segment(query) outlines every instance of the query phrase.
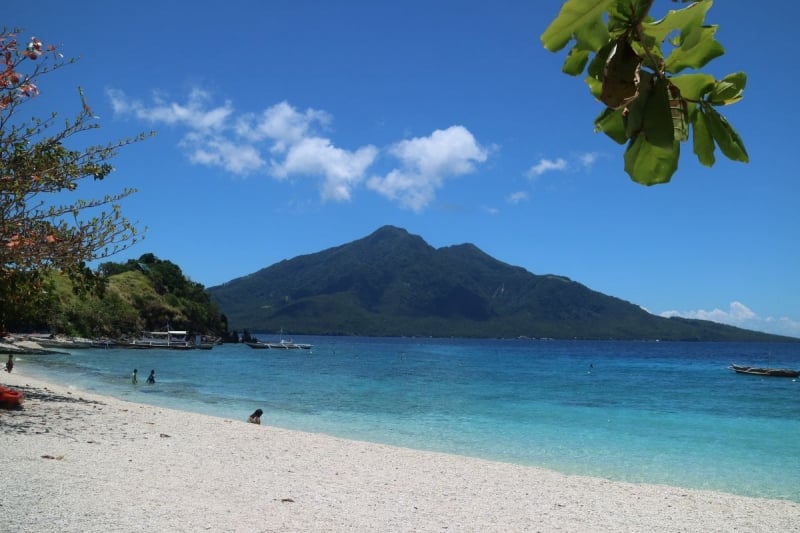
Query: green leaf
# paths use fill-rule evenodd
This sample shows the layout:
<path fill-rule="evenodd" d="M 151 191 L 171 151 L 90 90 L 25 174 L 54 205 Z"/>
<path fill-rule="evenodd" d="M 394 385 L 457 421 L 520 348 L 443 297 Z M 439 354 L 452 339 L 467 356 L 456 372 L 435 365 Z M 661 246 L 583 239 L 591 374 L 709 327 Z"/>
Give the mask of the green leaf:
<path fill-rule="evenodd" d="M 608 40 L 607 29 L 602 16 L 613 0 L 567 0 L 562 7 L 558 15 L 547 28 L 540 38 L 545 48 L 553 53 L 564 48 L 574 36 L 581 44 L 581 49 L 597 49 Z"/>
<path fill-rule="evenodd" d="M 612 139 L 620 144 L 624 144 L 629 138 L 626 133 L 625 123 L 622 111 L 606 108 L 595 120 L 595 132 L 602 131 Z"/>
<path fill-rule="evenodd" d="M 653 75 L 646 71 L 642 71 L 639 89 L 639 97 L 630 104 L 626 109 L 626 113 L 624 117 L 626 128 L 626 137 L 631 138 L 636 137 L 642 129 L 646 103 L 648 100 L 653 87 L 652 81 Z"/>
<path fill-rule="evenodd" d="M 670 83 L 668 88 L 669 96 L 669 104 L 674 134 L 674 140 L 682 142 L 688 140 L 688 104 L 682 97 L 678 88 Z"/>
<path fill-rule="evenodd" d="M 662 78 L 657 80 L 644 106 L 642 125 L 642 130 L 649 143 L 661 147 L 666 148 L 671 147 L 675 138 L 673 122 L 670 106 L 670 97 L 668 91 L 669 83 L 666 79 Z"/>
<path fill-rule="evenodd" d="M 591 52 L 587 50 L 580 50 L 577 45 L 570 50 L 562 67 L 562 72 L 575 76 L 582 73 L 588 61 L 589 56 Z"/>
<path fill-rule="evenodd" d="M 643 23 L 642 26 L 645 34 L 653 39 L 657 42 L 663 42 L 673 32 L 679 30 L 683 31 L 703 25 L 706 14 L 714 2 L 710 0 L 705 2 L 701 1 L 692 4 L 687 7 L 677 10 L 670 10 L 664 18 L 654 22 Z"/>
<path fill-rule="evenodd" d="M 587 76 L 585 79 L 586 82 L 592 95 L 599 100 L 600 96 L 602 92 L 602 82 L 591 77 Z"/>
<path fill-rule="evenodd" d="M 710 102 L 715 105 L 728 105 L 737 102 L 743 98 L 743 92 L 748 78 L 744 72 L 739 72 L 731 74 L 716 82 L 709 98 Z"/>
<path fill-rule="evenodd" d="M 681 94 L 686 100 L 698 102 L 703 98 L 703 96 L 712 90 L 716 81 L 713 76 L 706 74 L 698 73 L 696 74 L 688 74 L 671 77 L 670 81 L 679 89 Z"/>
<path fill-rule="evenodd" d="M 700 163 L 705 166 L 710 167 L 714 165 L 715 161 L 715 157 L 714 153 L 715 149 L 713 137 L 708 127 L 705 115 L 699 106 L 697 112 L 692 114 L 693 119 L 692 123 L 693 137 L 693 151 L 697 156 Z"/>
<path fill-rule="evenodd" d="M 727 120 L 710 105 L 704 105 L 702 110 L 705 114 L 707 121 L 708 128 L 716 143 L 725 156 L 734 161 L 749 162 L 749 157 L 738 133 L 730 125 Z"/>
<path fill-rule="evenodd" d="M 649 142 L 644 134 L 640 133 L 637 137 L 630 142 L 624 156 L 625 170 L 633 181 L 645 185 L 651 185 L 669 182 L 678 167 L 678 163 L 680 152 L 680 143 L 673 141 L 671 147 L 658 146 Z"/>
<path fill-rule="evenodd" d="M 713 38 L 718 26 L 707 26 L 690 29 L 686 34 L 682 35 L 678 46 L 670 53 L 665 62 L 665 68 L 668 72 L 677 73 L 686 68 L 699 69 L 715 58 L 724 54 L 724 49 L 720 43 Z"/>

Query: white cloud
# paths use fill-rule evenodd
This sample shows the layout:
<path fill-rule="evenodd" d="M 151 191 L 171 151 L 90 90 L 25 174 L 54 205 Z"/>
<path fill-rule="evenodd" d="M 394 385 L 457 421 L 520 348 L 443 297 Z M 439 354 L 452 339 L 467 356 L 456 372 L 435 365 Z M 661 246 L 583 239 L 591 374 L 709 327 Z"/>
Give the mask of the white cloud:
<path fill-rule="evenodd" d="M 528 178 L 534 179 L 548 172 L 557 171 L 568 171 L 582 168 L 588 170 L 592 167 L 600 156 L 598 152 L 588 152 L 571 156 L 569 161 L 563 158 L 551 159 L 542 158 L 525 173 Z"/>
<path fill-rule="evenodd" d="M 147 122 L 187 128 L 178 146 L 184 149 L 189 160 L 195 164 L 218 167 L 237 175 L 247 175 L 265 169 L 275 177 L 281 179 L 291 176 L 307 176 L 321 180 L 320 195 L 323 200 L 344 201 L 351 199 L 351 190 L 364 179 L 366 170 L 376 160 L 378 149 L 369 145 L 350 151 L 334 146 L 331 140 L 316 134 L 316 130 L 324 130 L 332 120 L 328 112 L 312 109 L 300 111 L 284 101 L 270 107 L 258 114 L 250 113 L 236 115 L 231 103 L 227 102 L 222 106 L 212 107 L 210 94 L 200 89 L 191 90 L 185 103 L 169 102 L 156 94 L 149 105 L 127 98 L 122 91 L 112 89 L 107 92 L 115 114 L 130 115 Z M 266 161 L 265 153 L 269 153 L 269 166 Z"/>
<path fill-rule="evenodd" d="M 464 126 L 452 126 L 444 130 L 436 130 L 429 136 L 400 141 L 389 148 L 389 153 L 400 160 L 400 167 L 392 170 L 384 176 L 373 176 L 366 182 L 369 188 L 390 199 L 398 201 L 402 205 L 415 211 L 423 210 L 434 198 L 436 191 L 443 186 L 445 180 L 472 172 L 476 163 L 484 162 L 488 156 L 488 151 L 479 145 L 472 134 Z"/>
<path fill-rule="evenodd" d="M 567 167 L 567 161 L 561 158 L 554 160 L 542 159 L 535 165 L 530 168 L 527 173 L 527 177 L 534 178 L 540 176 L 546 172 L 558 170 L 565 170 Z"/>
<path fill-rule="evenodd" d="M 223 128 L 228 117 L 234 112 L 230 102 L 226 100 L 225 105 L 207 109 L 207 105 L 210 101 L 210 94 L 201 89 L 192 89 L 185 104 L 167 102 L 158 95 L 154 95 L 153 104 L 149 107 L 137 100 L 128 100 L 125 94 L 121 91 L 113 89 L 108 89 L 107 94 L 111 101 L 114 112 L 118 114 L 131 114 L 140 119 L 153 123 L 164 123 L 170 125 L 184 124 L 194 131 L 205 131 Z"/>
<path fill-rule="evenodd" d="M 597 159 L 599 154 L 595 152 L 588 152 L 590 153 L 579 154 L 578 158 L 581 164 L 585 168 L 589 168 L 593 166 Z"/>
<path fill-rule="evenodd" d="M 261 157 L 260 153 L 255 147 L 229 141 L 220 136 L 201 136 L 189 134 L 181 141 L 180 145 L 187 149 L 189 159 L 192 163 L 209 166 L 218 166 L 238 175 L 245 175 L 256 171 L 265 166 L 265 162 Z"/>
<path fill-rule="evenodd" d="M 283 161 L 279 162 L 273 162 L 272 172 L 276 177 L 284 178 L 290 175 L 321 175 L 325 178 L 321 194 L 324 200 L 344 201 L 350 199 L 352 187 L 361 180 L 366 170 L 373 162 L 377 154 L 377 149 L 373 146 L 365 146 L 354 152 L 343 150 L 332 145 L 328 139 L 317 137 L 302 138 L 291 145 Z"/>
<path fill-rule="evenodd" d="M 528 193 L 523 191 L 519 191 L 510 194 L 506 197 L 506 201 L 511 204 L 515 205 L 528 200 Z"/>
<path fill-rule="evenodd" d="M 250 113 L 242 115 L 236 122 L 236 133 L 245 138 L 255 141 L 269 139 L 274 142 L 272 152 L 285 152 L 289 146 L 311 135 L 314 125 L 318 124 L 326 128 L 333 118 L 324 111 L 309 109 L 303 112 L 299 112 L 287 102 L 283 101 L 266 109 L 259 115 Z"/>
<path fill-rule="evenodd" d="M 727 310 L 717 308 L 709 310 L 677 311 L 673 310 L 660 313 L 662 317 L 679 317 L 706 320 L 730 325 L 742 328 L 796 337 L 800 337 L 800 321 L 796 321 L 787 317 L 776 318 L 772 317 L 762 317 L 740 302 L 732 301 Z"/>
<path fill-rule="evenodd" d="M 129 98 L 121 91 L 112 89 L 106 92 L 116 115 L 131 115 L 139 120 L 186 129 L 179 144 L 192 164 L 219 167 L 232 174 L 245 175 L 265 171 L 279 180 L 294 176 L 320 180 L 320 196 L 323 201 L 347 201 L 351 199 L 353 190 L 364 182 L 367 171 L 379 156 L 379 149 L 369 143 L 352 151 L 337 146 L 321 133 L 328 129 L 333 118 L 326 112 L 314 109 L 298 110 L 285 101 L 269 107 L 258 113 L 236 113 L 231 102 L 213 107 L 210 94 L 200 88 L 191 91 L 185 102 L 171 102 L 161 95 L 154 95 L 148 104 Z M 399 160 L 399 165 L 384 176 L 371 177 L 367 184 L 370 189 L 418 212 L 429 204 L 446 179 L 473 172 L 476 164 L 485 161 L 488 153 L 464 126 L 452 126 L 446 129 L 434 131 L 430 136 L 404 140 L 388 147 L 387 154 Z"/>

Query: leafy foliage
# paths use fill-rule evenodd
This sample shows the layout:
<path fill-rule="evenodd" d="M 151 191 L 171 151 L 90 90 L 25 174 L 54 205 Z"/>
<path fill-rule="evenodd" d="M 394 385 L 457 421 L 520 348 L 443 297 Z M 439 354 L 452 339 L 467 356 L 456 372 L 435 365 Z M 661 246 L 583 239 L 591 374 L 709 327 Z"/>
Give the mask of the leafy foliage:
<path fill-rule="evenodd" d="M 599 293 L 561 276 L 532 274 L 524 269 L 499 262 L 470 244 L 434 249 L 419 237 L 387 225 L 365 238 L 338 247 L 280 262 L 250 275 L 207 290 L 224 311 L 233 327 L 265 332 L 383 336 L 533 337 L 605 339 L 768 340 L 777 337 L 696 320 L 669 319 L 655 316 L 628 302 Z"/>
<path fill-rule="evenodd" d="M 167 260 L 162 260 L 151 254 L 144 254 L 138 259 L 120 263 L 102 263 L 96 275 L 101 279 L 104 290 L 101 295 L 95 292 L 76 294 L 73 282 L 65 275 L 53 272 L 46 279 L 47 290 L 42 297 L 29 307 L 26 313 L 16 315 L 10 319 L 10 327 L 15 330 L 44 330 L 88 337 L 118 337 L 136 335 L 144 331 L 163 330 L 168 326 L 174 329 L 184 329 L 196 333 L 225 336 L 227 329 L 227 322 L 202 285 L 186 278 L 178 266 Z"/>
<path fill-rule="evenodd" d="M 63 58 L 52 45 L 45 45 L 34 36 L 24 47 L 18 42 L 16 33 L 3 31 L 0 35 L 0 54 L 4 68 L 0 72 L 0 303 L 0 330 L 12 316 L 21 312 L 43 293 L 50 272 L 60 272 L 70 278 L 78 290 L 96 287 L 99 280 L 85 266 L 86 262 L 110 256 L 133 245 L 139 238 L 137 227 L 122 216 L 118 202 L 136 191 L 131 189 L 92 200 L 74 199 L 74 193 L 83 179 L 104 180 L 114 168 L 108 163 L 118 149 L 143 138 L 127 139 L 101 146 L 73 147 L 75 135 L 100 127 L 81 90 L 78 93 L 81 109 L 75 118 L 60 122 L 55 112 L 46 118 L 19 119 L 19 111 L 30 99 L 39 95 L 39 79 L 71 63 Z"/>
<path fill-rule="evenodd" d="M 564 62 L 563 72 L 575 76 L 587 72 L 586 81 L 593 95 L 608 107 L 595 119 L 595 130 L 604 132 L 617 143 L 628 145 L 624 156 L 625 170 L 634 181 L 647 185 L 669 182 L 678 167 L 681 143 L 688 140 L 690 128 L 693 135 L 693 150 L 701 164 L 711 167 L 715 162 L 715 146 L 730 160 L 748 162 L 749 158 L 740 136 L 716 108 L 742 100 L 747 76 L 742 72 L 731 74 L 719 80 L 708 74 L 683 71 L 701 69 L 714 59 L 724 54 L 723 46 L 714 38 L 718 27 L 705 24 L 705 16 L 713 4 L 713 0 L 699 0 L 679 10 L 671 10 L 660 20 L 648 16 L 654 0 L 567 0 L 556 18 L 540 37 L 546 49 L 555 52 L 575 41 Z"/>

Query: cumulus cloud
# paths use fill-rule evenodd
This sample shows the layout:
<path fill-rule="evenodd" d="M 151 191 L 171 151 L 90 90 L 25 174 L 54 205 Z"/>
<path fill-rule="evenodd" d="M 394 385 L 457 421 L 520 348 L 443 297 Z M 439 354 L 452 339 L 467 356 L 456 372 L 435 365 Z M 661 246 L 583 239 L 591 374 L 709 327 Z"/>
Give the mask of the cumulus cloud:
<path fill-rule="evenodd" d="M 217 167 L 234 174 L 245 175 L 263 171 L 278 179 L 293 177 L 307 177 L 320 180 L 320 197 L 325 201 L 349 201 L 354 189 L 364 182 L 369 168 L 382 153 L 378 148 L 369 144 L 350 150 L 339 147 L 324 134 L 332 121 L 331 115 L 324 111 L 313 109 L 299 110 L 284 100 L 257 113 L 237 113 L 230 101 L 215 107 L 208 93 L 200 89 L 192 90 L 185 102 L 170 102 L 160 95 L 154 95 L 149 103 L 128 98 L 122 91 L 111 89 L 107 93 L 115 114 L 132 116 L 140 120 L 186 129 L 179 144 L 193 164 Z M 452 126 L 446 129 L 434 131 L 431 135 L 401 141 L 389 146 L 384 153 L 399 163 L 384 175 L 371 177 L 366 184 L 368 188 L 409 208 L 419 211 L 427 206 L 446 180 L 472 172 L 477 164 L 487 160 L 488 151 L 479 145 L 471 133 L 463 126 Z"/>
<path fill-rule="evenodd" d="M 563 158 L 551 159 L 542 158 L 535 164 L 529 168 L 525 174 L 528 178 L 533 179 L 537 178 L 545 173 L 557 171 L 573 171 L 581 168 L 587 170 L 591 168 L 598 159 L 599 154 L 595 152 L 587 152 L 572 156 L 569 161 Z"/>
<path fill-rule="evenodd" d="M 542 159 L 528 170 L 527 175 L 532 178 L 540 176 L 549 171 L 565 170 L 567 167 L 567 161 L 561 158 L 555 159 L 557 160 Z"/>
<path fill-rule="evenodd" d="M 321 193 L 323 199 L 341 201 L 350 199 L 352 189 L 362 178 L 367 167 L 371 165 L 377 154 L 377 149 L 372 146 L 363 147 L 353 152 L 347 151 L 333 146 L 329 140 L 321 137 L 308 137 L 291 144 L 288 149 L 285 158 L 281 161 L 272 161 L 272 173 L 277 177 L 284 178 L 290 175 L 320 175 L 324 177 L 323 187 Z"/>
<path fill-rule="evenodd" d="M 800 321 L 796 321 L 787 317 L 762 317 L 741 302 L 732 301 L 727 310 L 717 308 L 710 310 L 679 311 L 673 310 L 661 312 L 659 316 L 668 317 L 679 317 L 706 320 L 758 331 L 762 331 L 782 335 L 800 337 Z"/>
<path fill-rule="evenodd" d="M 420 211 L 434 199 L 436 190 L 442 187 L 445 180 L 473 172 L 476 163 L 483 162 L 488 158 L 488 151 L 479 145 L 472 134 L 464 126 L 452 126 L 444 130 L 436 130 L 429 136 L 403 140 L 391 146 L 387 152 L 399 161 L 400 167 L 392 170 L 383 176 L 374 176 L 369 179 L 367 185 L 370 189 L 415 211 Z"/>

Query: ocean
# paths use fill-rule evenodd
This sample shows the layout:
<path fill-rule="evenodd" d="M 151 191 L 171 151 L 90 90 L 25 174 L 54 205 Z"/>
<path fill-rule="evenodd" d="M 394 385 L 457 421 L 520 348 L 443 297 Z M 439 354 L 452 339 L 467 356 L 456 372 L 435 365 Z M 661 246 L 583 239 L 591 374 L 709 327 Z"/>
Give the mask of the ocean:
<path fill-rule="evenodd" d="M 175 351 L 164 350 L 84 349 L 58 355 L 28 355 L 17 357 L 18 368 L 51 381 L 130 401 L 242 420 L 258 407 L 264 410 L 263 424 L 354 439 L 548 468 L 565 473 L 727 492 L 740 495 L 800 501 L 800 380 L 739 375 L 728 368 L 731 363 L 800 369 L 800 344 L 758 343 L 617 342 L 329 337 L 301 337 L 293 340 L 313 344 L 312 350 L 254 350 L 243 344 L 218 346 L 211 350 Z M 155 370 L 156 384 L 143 383 L 151 369 Z M 132 369 L 138 368 L 139 385 L 131 385 Z"/>

